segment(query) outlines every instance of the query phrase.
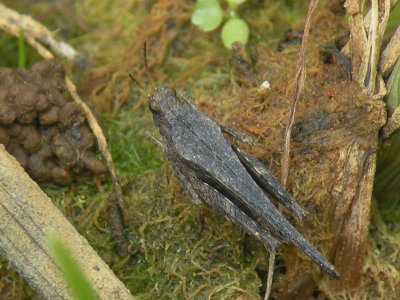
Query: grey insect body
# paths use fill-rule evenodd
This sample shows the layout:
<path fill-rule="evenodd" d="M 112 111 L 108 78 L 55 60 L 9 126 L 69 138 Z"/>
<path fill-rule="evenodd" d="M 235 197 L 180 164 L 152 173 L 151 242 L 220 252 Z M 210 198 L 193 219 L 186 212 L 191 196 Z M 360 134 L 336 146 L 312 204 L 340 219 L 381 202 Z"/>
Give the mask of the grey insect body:
<path fill-rule="evenodd" d="M 292 243 L 298 247 L 327 273 L 334 278 L 339 278 L 339 274 L 334 269 L 332 265 L 289 223 L 269 199 L 266 192 L 282 204 L 298 219 L 302 219 L 307 213 L 298 205 L 270 172 L 256 159 L 230 143 L 225 137 L 223 133 L 231 133 L 217 123 L 197 110 L 193 105 L 177 96 L 175 90 L 168 88 L 156 88 L 155 92 L 149 96 L 151 110 L 153 114 L 153 119 L 163 139 L 163 148 L 168 159 L 172 164 L 179 180 L 197 205 L 203 202 L 208 204 L 228 219 L 262 241 L 269 251 L 273 251 L 280 245 L 281 241 Z"/>

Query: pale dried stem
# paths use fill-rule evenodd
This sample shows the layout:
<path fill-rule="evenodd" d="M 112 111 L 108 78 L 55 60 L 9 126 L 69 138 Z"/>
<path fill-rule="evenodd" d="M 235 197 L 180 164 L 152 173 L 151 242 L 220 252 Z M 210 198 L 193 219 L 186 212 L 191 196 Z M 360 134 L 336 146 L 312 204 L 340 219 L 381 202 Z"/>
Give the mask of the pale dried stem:
<path fill-rule="evenodd" d="M 398 0 L 386 0 L 377 2 L 372 0 L 372 6 L 364 18 L 362 16 L 362 0 L 349 0 L 344 4 L 349 15 L 350 31 L 350 41 L 345 45 L 341 51 L 343 55 L 350 56 L 352 59 L 364 53 L 364 58 L 360 61 L 356 59 L 353 62 L 353 69 L 358 71 L 353 71 L 354 79 L 364 88 L 364 80 L 369 73 L 368 70 L 376 70 L 376 57 L 379 53 L 380 48 L 387 25 L 390 11 L 398 2 Z M 398 38 L 392 37 L 393 43 L 389 43 L 387 50 L 384 51 L 379 61 L 379 73 L 386 77 L 388 72 L 393 67 L 400 52 Z M 374 74 L 365 82 L 371 86 L 372 81 Z M 368 30 L 369 34 L 368 44 L 365 34 Z M 372 64 L 370 61 L 371 53 L 374 56 Z M 375 45 L 373 49 L 367 47 L 367 45 Z M 381 89 L 376 92 L 382 94 L 383 89 Z M 376 36 L 375 30 L 378 30 L 379 35 Z M 371 16 L 373 16 L 372 27 L 371 26 Z M 370 37 L 372 32 L 375 37 Z M 360 9 L 353 9 L 356 7 Z M 361 25 L 364 29 L 363 31 Z"/>
<path fill-rule="evenodd" d="M 352 65 L 352 77 L 361 87 L 365 87 L 364 80 L 368 71 L 368 62 L 367 58 L 369 55 L 367 44 L 367 35 L 366 35 L 364 22 L 362 14 L 362 4 L 363 4 L 361 0 L 347 0 L 345 3 L 345 8 L 349 16 L 349 20 L 350 38 L 348 43 L 349 47 L 349 55 L 351 59 Z"/>
<path fill-rule="evenodd" d="M 397 61 L 400 57 L 400 26 L 398 26 L 390 41 L 382 53 L 380 58 L 379 65 L 379 70 L 381 74 L 385 77 L 388 77 L 390 73 L 393 69 Z"/>
<path fill-rule="evenodd" d="M 268 300 L 271 292 L 273 275 L 274 271 L 275 261 L 276 252 L 273 249 L 270 253 L 269 259 L 268 274 L 266 288 L 266 292 L 264 298 L 264 300 Z"/>
<path fill-rule="evenodd" d="M 308 11 L 303 35 L 302 40 L 301 47 L 299 55 L 298 70 L 296 76 L 295 84 L 292 101 L 290 113 L 287 126 L 285 130 L 284 141 L 284 147 L 282 156 L 281 160 L 282 180 L 283 185 L 285 186 L 287 181 L 289 170 L 290 143 L 291 133 L 294 122 L 295 115 L 298 102 L 300 98 L 304 85 L 306 74 L 305 57 L 308 38 L 310 32 L 311 24 L 311 19 L 319 1 L 317 0 L 311 0 Z"/>
<path fill-rule="evenodd" d="M 379 13 L 378 6 L 378 0 L 371 0 L 371 16 L 368 37 L 368 42 L 367 42 L 369 50 L 369 55 L 365 58 L 369 61 L 368 66 L 368 73 L 366 85 L 368 90 L 371 94 L 375 92 L 375 87 L 377 71 L 376 67 L 379 53 L 380 46 L 379 31 L 379 22 L 378 18 Z"/>
<path fill-rule="evenodd" d="M 370 28 L 371 44 L 371 51 L 369 67 L 370 73 L 367 86 L 370 93 L 374 95 L 376 99 L 378 97 L 381 99 L 386 93 L 386 88 L 381 76 L 378 72 L 378 65 L 379 55 L 384 35 L 389 17 L 391 7 L 390 0 L 385 0 L 378 3 L 378 0 L 373 0 L 371 10 L 371 23 L 369 27 Z M 377 78 L 378 80 L 378 88 L 376 88 Z"/>
<path fill-rule="evenodd" d="M 107 166 L 112 178 L 115 196 L 122 213 L 125 222 L 130 222 L 131 218 L 128 212 L 127 206 L 123 199 L 123 195 L 122 191 L 111 154 L 108 149 L 107 141 L 104 134 L 102 129 L 94 115 L 87 104 L 81 100 L 79 96 L 76 91 L 76 87 L 70 78 L 66 76 L 65 80 L 69 91 L 71 95 L 74 100 L 81 108 L 84 112 L 86 116 L 88 123 L 96 137 L 101 152 L 105 158 L 107 163 Z"/>
<path fill-rule="evenodd" d="M 375 0 L 371 0 L 371 8 L 364 19 L 362 15 L 363 7 L 363 0 L 348 0 L 345 4 L 346 11 L 349 15 L 350 35 L 350 39 L 346 46 L 342 49 L 342 53 L 351 57 L 352 61 L 352 72 L 354 80 L 373 97 L 381 99 L 386 94 L 386 89 L 380 73 L 378 73 L 378 66 L 380 50 L 384 34 L 386 29 L 391 7 L 396 4 L 388 0 L 381 1 Z"/>
<path fill-rule="evenodd" d="M 365 16 L 363 21 L 365 26 L 366 30 L 368 30 L 370 22 L 371 13 L 371 9 L 370 9 Z M 349 43 L 348 41 L 344 47 L 343 47 L 341 51 L 342 53 L 343 54 L 347 56 L 349 55 Z M 396 5 L 398 2 L 398 0 L 392 0 L 388 1 L 385 1 L 385 7 L 387 2 L 390 2 L 390 9 L 393 9 Z M 346 1 L 345 5 L 346 8 L 347 4 L 346 3 L 349 1 Z M 351 13 L 349 12 L 348 12 L 349 14 Z M 383 36 L 383 33 L 382 34 Z"/>

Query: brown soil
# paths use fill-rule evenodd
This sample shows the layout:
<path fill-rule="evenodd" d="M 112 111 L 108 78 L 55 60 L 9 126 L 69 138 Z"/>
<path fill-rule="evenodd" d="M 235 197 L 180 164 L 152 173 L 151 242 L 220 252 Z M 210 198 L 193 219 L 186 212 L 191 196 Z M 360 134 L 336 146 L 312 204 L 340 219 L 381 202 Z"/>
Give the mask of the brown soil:
<path fill-rule="evenodd" d="M 94 137 L 88 126 L 84 115 L 76 103 L 67 101 L 64 80 L 65 73 L 61 64 L 53 60 L 47 60 L 34 65 L 31 70 L 20 70 L 16 71 L 6 68 L 0 68 L 0 142 L 5 145 L 7 151 L 13 155 L 35 180 L 39 182 L 50 181 L 65 185 L 70 183 L 74 180 L 80 180 L 94 177 L 97 182 L 103 180 L 109 175 L 106 166 L 93 155 Z"/>

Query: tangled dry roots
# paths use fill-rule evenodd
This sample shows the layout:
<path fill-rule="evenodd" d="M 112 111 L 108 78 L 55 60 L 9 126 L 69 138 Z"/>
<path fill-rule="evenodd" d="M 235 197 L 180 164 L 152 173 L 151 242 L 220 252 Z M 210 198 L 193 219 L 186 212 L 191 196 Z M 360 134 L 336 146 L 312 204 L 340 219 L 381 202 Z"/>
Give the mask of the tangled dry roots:
<path fill-rule="evenodd" d="M 22 69 L 17 71 L 7 68 L 0 68 L 0 143 L 4 144 L 8 152 L 14 156 L 34 180 L 39 182 L 52 181 L 61 184 L 69 184 L 73 181 L 83 180 L 94 176 L 96 180 L 104 180 L 108 175 L 107 167 L 97 159 L 92 151 L 94 144 L 94 137 L 87 123 L 84 115 L 76 103 L 65 100 L 66 90 L 64 81 L 65 73 L 61 64 L 54 60 L 45 60 L 34 65 L 31 70 Z"/>

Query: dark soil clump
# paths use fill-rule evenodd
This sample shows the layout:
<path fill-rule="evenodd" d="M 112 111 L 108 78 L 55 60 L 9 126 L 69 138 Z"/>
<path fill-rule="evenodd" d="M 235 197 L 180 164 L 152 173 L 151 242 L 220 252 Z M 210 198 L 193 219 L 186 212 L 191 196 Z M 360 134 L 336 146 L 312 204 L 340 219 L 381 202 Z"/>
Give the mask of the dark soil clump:
<path fill-rule="evenodd" d="M 87 124 L 85 116 L 76 103 L 66 101 L 66 89 L 64 81 L 65 73 L 61 64 L 54 60 L 47 60 L 35 64 L 30 71 L 24 69 L 16 71 L 8 68 L 0 68 L 0 143 L 4 144 L 8 152 L 14 156 L 34 180 L 41 182 L 52 181 L 62 185 L 93 177 L 98 181 L 104 180 L 108 175 L 107 167 L 93 154 L 94 136 Z"/>

